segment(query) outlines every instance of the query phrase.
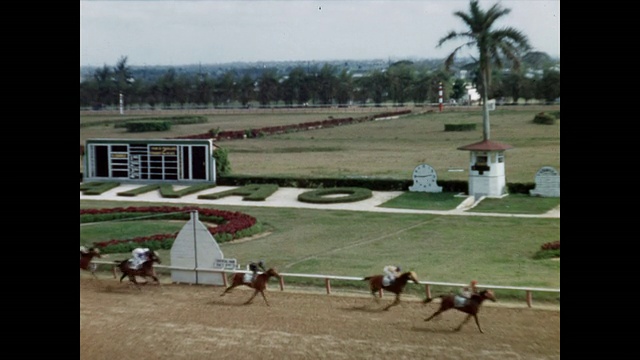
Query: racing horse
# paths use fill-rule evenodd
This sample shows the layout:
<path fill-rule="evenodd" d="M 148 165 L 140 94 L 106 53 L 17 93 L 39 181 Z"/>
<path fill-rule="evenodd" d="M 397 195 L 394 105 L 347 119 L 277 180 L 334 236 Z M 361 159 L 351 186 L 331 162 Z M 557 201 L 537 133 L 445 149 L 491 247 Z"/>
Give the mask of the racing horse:
<path fill-rule="evenodd" d="M 254 289 L 255 290 L 253 294 L 244 304 L 250 304 L 259 292 L 261 294 L 267 306 L 271 306 L 270 305 L 264 293 L 269 279 L 271 276 L 281 279 L 281 275 L 274 268 L 270 268 L 265 272 L 257 275 L 255 280 L 251 282 L 252 273 L 244 274 L 246 273 L 236 273 L 232 275 L 231 281 L 231 285 L 225 289 L 225 291 L 219 296 L 223 296 L 238 286 L 244 285 Z"/>
<path fill-rule="evenodd" d="M 372 294 L 377 303 L 380 299 L 376 297 L 376 292 L 379 292 L 381 289 L 389 291 L 396 294 L 395 300 L 383 309 L 385 311 L 394 306 L 399 304 L 400 300 L 400 296 L 409 280 L 419 284 L 416 273 L 411 271 L 400 274 L 393 282 L 392 281 L 388 286 L 383 283 L 385 275 L 377 275 L 365 277 L 361 280 L 369 281 L 369 286 Z"/>
<path fill-rule="evenodd" d="M 455 307 L 455 297 L 460 295 L 451 294 L 438 296 L 442 299 L 439 309 L 432 315 L 423 321 L 429 321 L 443 312 L 453 308 L 469 315 L 463 320 L 463 322 L 454 331 L 460 331 L 461 327 L 473 316 L 480 332 L 484 333 L 479 323 L 477 315 L 480 307 L 484 300 L 488 299 L 494 302 L 497 300 L 492 290 L 488 290 L 483 290 L 478 293 L 474 294 L 461 306 Z M 434 298 L 428 298 L 423 301 L 424 304 L 431 302 Z"/>
<path fill-rule="evenodd" d="M 93 275 L 93 277 L 97 279 L 95 272 L 97 268 L 97 264 L 91 263 L 91 260 L 95 257 L 101 258 L 102 256 L 100 253 L 99 249 L 91 247 L 87 250 L 81 245 L 80 252 L 80 269 L 88 271 Z"/>
<path fill-rule="evenodd" d="M 138 289 L 141 289 L 136 279 L 136 275 L 144 278 L 151 277 L 159 286 L 160 283 L 158 278 L 155 273 L 153 266 L 153 262 L 162 263 L 157 252 L 151 250 L 146 253 L 147 260 L 142 263 L 138 269 L 131 268 L 131 264 L 129 259 L 121 261 L 116 261 L 118 269 L 122 272 L 122 276 L 120 278 L 120 283 L 126 277 L 137 286 Z"/>

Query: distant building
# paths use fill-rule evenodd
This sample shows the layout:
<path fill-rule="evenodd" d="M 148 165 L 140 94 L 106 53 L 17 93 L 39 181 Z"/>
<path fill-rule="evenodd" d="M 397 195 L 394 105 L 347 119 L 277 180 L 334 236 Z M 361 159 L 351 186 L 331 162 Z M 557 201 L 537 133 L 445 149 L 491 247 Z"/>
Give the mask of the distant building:
<path fill-rule="evenodd" d="M 468 83 L 465 85 L 466 91 L 467 93 L 461 97 L 461 104 L 466 105 L 470 105 L 476 103 L 480 101 L 481 97 L 476 88 L 472 85 Z"/>

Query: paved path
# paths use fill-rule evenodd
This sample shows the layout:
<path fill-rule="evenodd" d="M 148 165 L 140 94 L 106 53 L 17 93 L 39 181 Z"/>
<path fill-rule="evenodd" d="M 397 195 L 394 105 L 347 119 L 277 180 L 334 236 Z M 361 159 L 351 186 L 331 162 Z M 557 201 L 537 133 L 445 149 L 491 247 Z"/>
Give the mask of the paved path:
<path fill-rule="evenodd" d="M 560 211 L 559 207 L 544 214 L 513 214 L 468 212 L 475 205 L 471 197 L 460 197 L 461 205 L 456 209 L 443 211 L 433 210 L 400 209 L 379 207 L 379 205 L 402 194 L 402 191 L 373 191 L 373 196 L 369 199 L 351 203 L 327 204 L 314 204 L 297 201 L 299 194 L 310 191 L 315 189 L 285 188 L 280 188 L 264 201 L 245 201 L 239 196 L 231 196 L 213 200 L 198 199 L 198 195 L 217 193 L 239 187 L 220 186 L 178 198 L 163 198 L 158 191 L 154 191 L 133 197 L 118 196 L 117 193 L 137 188 L 143 185 L 137 184 L 123 184 L 100 195 L 85 195 L 80 191 L 80 200 L 91 200 L 151 202 L 204 205 L 223 205 L 269 207 L 280 207 L 337 210 L 381 212 L 386 213 L 427 214 L 469 216 L 521 217 L 526 218 L 560 218 Z M 174 186 L 174 190 L 178 191 L 188 186 Z"/>

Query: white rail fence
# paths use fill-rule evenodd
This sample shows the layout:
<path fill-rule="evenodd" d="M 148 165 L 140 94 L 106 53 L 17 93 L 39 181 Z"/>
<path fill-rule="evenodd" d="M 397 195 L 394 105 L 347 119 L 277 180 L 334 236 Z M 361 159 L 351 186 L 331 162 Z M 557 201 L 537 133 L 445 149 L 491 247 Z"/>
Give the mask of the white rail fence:
<path fill-rule="evenodd" d="M 331 294 L 331 280 L 362 281 L 362 277 L 327 275 L 286 273 L 279 273 L 281 276 L 279 283 L 280 290 L 284 292 L 285 284 L 285 277 L 324 279 L 327 294 Z M 483 288 L 523 291 L 526 293 L 526 302 L 528 307 L 532 307 L 533 297 L 533 292 L 551 292 L 560 294 L 560 289 L 544 288 L 504 286 L 485 284 L 478 284 L 477 286 Z M 227 274 L 240 273 L 251 273 L 251 271 L 243 270 L 225 270 L 206 268 L 190 268 L 160 265 L 154 265 L 154 268 L 160 269 L 188 271 L 205 272 L 222 273 L 223 280 L 225 288 L 228 284 Z M 431 298 L 431 286 L 437 286 L 463 287 L 469 284 L 441 282 L 425 281 L 419 281 L 419 284 L 424 285 L 427 298 Z M 93 263 L 97 265 L 111 265 L 114 278 L 117 277 L 116 272 L 116 265 L 114 262 L 94 260 Z M 384 292 L 380 289 L 380 298 Z"/>

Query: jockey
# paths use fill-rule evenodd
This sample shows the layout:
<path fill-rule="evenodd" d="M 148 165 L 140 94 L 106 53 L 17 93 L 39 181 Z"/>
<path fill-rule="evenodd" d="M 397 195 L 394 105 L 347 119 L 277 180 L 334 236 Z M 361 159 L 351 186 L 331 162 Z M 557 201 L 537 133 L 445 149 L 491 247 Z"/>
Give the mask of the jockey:
<path fill-rule="evenodd" d="M 80 252 L 81 256 L 83 254 L 87 254 L 88 252 L 85 246 L 80 246 Z"/>
<path fill-rule="evenodd" d="M 259 267 L 264 273 L 266 271 L 263 260 L 258 261 L 260 262 L 252 262 L 249 264 L 249 268 L 253 273 L 251 281 L 253 283 L 255 280 L 257 276 L 257 272 Z"/>
<path fill-rule="evenodd" d="M 388 265 L 383 268 L 383 271 L 385 275 L 385 276 L 389 281 L 389 283 L 392 283 L 397 277 L 401 275 L 401 268 L 398 266 Z"/>
<path fill-rule="evenodd" d="M 467 299 L 471 298 L 473 294 L 477 294 L 478 293 L 476 285 L 477 285 L 477 281 L 476 280 L 472 280 L 469 286 L 467 287 L 462 288 L 460 295 Z"/>
<path fill-rule="evenodd" d="M 150 250 L 147 248 L 137 248 L 132 251 L 133 258 L 132 259 L 132 266 L 134 269 L 138 269 L 142 263 L 149 259 L 148 258 L 147 254 Z"/>
<path fill-rule="evenodd" d="M 466 305 L 468 301 L 473 295 L 478 293 L 476 286 L 478 281 L 472 279 L 469 286 L 461 288 L 460 294 L 454 297 L 454 307 L 462 307 Z"/>

